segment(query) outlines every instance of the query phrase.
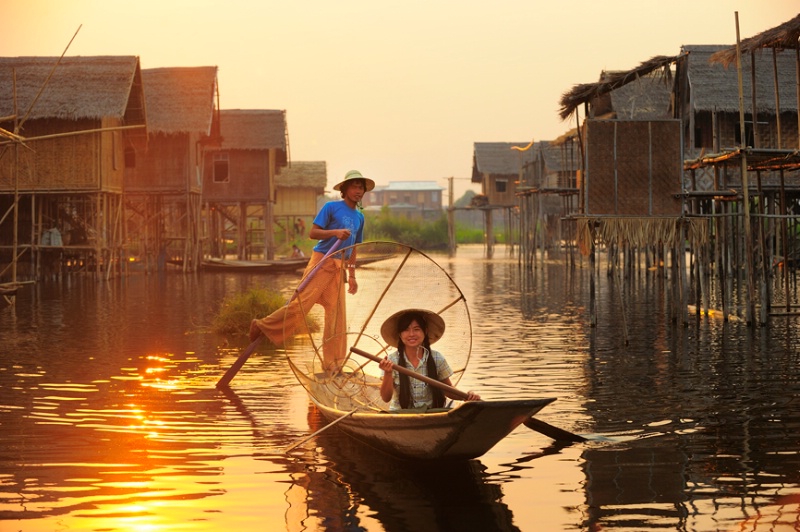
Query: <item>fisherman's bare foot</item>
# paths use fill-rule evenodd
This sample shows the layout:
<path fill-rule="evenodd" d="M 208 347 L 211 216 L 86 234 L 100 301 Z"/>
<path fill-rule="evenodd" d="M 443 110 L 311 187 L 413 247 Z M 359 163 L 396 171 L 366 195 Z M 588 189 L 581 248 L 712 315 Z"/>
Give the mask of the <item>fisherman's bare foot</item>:
<path fill-rule="evenodd" d="M 251 342 L 254 342 L 262 333 L 260 329 L 257 324 L 257 320 L 253 319 L 251 322 L 249 332 L 249 338 Z"/>

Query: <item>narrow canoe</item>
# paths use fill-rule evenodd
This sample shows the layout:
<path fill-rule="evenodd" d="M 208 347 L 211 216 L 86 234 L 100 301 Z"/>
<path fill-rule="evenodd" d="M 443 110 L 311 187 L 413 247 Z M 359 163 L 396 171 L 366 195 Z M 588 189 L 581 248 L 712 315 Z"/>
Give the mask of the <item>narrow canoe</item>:
<path fill-rule="evenodd" d="M 259 261 L 232 260 L 218 259 L 210 259 L 204 260 L 201 264 L 202 269 L 208 271 L 221 271 L 234 272 L 257 273 L 284 273 L 291 272 L 305 268 L 309 261 L 308 257 L 293 259 L 283 259 Z"/>
<path fill-rule="evenodd" d="M 555 398 L 497 401 L 473 401 L 461 403 L 451 409 L 422 413 L 398 413 L 383 411 L 357 411 L 351 414 L 349 405 L 326 405 L 309 393 L 313 403 L 328 422 L 338 421 L 336 426 L 349 436 L 385 453 L 401 459 L 421 460 L 444 459 L 462 460 L 476 458 L 486 453 L 518 426 L 555 400 Z"/>

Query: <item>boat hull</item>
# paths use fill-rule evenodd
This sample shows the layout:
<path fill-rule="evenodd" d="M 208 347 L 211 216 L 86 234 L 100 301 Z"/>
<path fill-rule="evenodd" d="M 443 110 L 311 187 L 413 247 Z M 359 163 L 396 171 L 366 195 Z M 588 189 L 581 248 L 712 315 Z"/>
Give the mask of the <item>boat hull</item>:
<path fill-rule="evenodd" d="M 338 421 L 336 426 L 351 437 L 385 453 L 401 459 L 420 460 L 449 459 L 458 460 L 471 459 L 483 455 L 518 426 L 556 399 L 553 398 L 522 400 L 465 402 L 454 408 L 440 412 L 414 413 L 366 412 L 351 413 L 323 404 L 311 397 L 312 401 L 328 422 Z"/>
<path fill-rule="evenodd" d="M 267 261 L 255 261 L 210 259 L 204 260 L 201 264 L 201 268 L 206 271 L 220 271 L 233 272 L 256 273 L 282 273 L 293 272 L 305 268 L 309 261 L 309 258 L 299 258 L 297 259 L 282 259 Z"/>

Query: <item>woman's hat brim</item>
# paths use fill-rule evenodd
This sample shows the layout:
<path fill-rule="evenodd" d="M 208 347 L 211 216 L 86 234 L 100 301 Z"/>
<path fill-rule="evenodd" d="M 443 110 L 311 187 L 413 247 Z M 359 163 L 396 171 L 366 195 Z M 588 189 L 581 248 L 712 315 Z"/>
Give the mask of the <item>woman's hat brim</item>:
<path fill-rule="evenodd" d="M 413 308 L 415 309 L 404 309 L 393 314 L 385 320 L 381 327 L 381 336 L 387 344 L 393 347 L 397 347 L 399 337 L 398 324 L 400 317 L 407 313 L 420 313 L 424 318 L 427 325 L 427 334 L 431 345 L 439 340 L 443 335 L 445 330 L 445 321 L 437 314 L 429 310 Z"/>

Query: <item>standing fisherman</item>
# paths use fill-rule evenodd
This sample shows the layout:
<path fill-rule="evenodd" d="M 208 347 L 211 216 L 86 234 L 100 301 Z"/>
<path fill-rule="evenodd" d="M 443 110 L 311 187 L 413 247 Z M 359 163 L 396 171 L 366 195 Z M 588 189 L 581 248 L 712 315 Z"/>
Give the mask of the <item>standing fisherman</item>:
<path fill-rule="evenodd" d="M 329 371 L 339 370 L 346 355 L 346 318 L 343 267 L 347 269 L 348 294 L 356 294 L 358 287 L 355 273 L 356 249 L 349 249 L 344 253 L 323 262 L 294 300 L 266 317 L 252 320 L 249 333 L 251 343 L 263 334 L 276 345 L 282 345 L 287 336 L 291 336 L 300 325 L 305 323 L 305 315 L 314 304 L 321 304 L 325 311 L 325 320 L 323 342 L 324 368 Z M 309 237 L 318 240 L 302 278 L 307 277 L 339 239 L 339 250 L 363 242 L 364 216 L 357 208 L 365 193 L 373 189 L 375 185 L 374 181 L 363 176 L 359 171 L 351 170 L 345 175 L 344 180 L 334 186 L 334 190 L 340 191 L 342 199 L 325 203 L 316 216 L 309 232 Z"/>

